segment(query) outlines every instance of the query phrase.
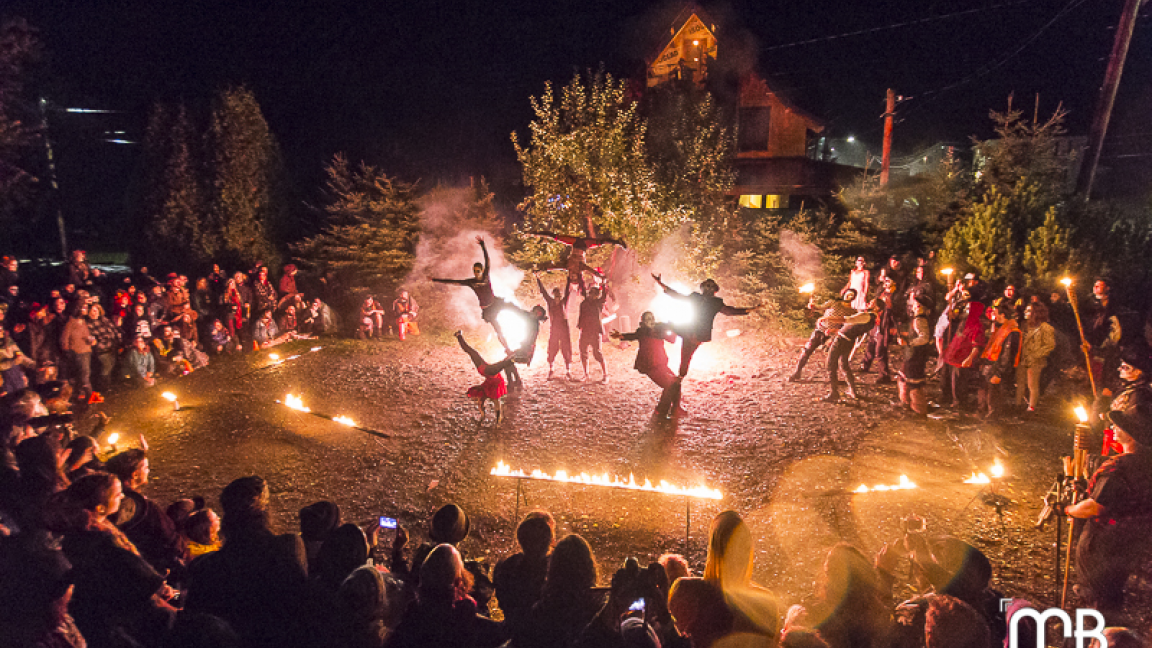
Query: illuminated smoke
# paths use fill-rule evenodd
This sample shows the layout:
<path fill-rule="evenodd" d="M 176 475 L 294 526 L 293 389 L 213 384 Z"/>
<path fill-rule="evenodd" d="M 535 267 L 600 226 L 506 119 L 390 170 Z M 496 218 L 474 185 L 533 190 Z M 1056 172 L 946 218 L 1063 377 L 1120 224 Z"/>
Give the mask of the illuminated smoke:
<path fill-rule="evenodd" d="M 822 277 L 821 252 L 814 244 L 805 242 L 799 235 L 789 230 L 780 230 L 780 251 L 789 261 L 795 278 L 798 283 L 805 283 L 817 281 Z"/>

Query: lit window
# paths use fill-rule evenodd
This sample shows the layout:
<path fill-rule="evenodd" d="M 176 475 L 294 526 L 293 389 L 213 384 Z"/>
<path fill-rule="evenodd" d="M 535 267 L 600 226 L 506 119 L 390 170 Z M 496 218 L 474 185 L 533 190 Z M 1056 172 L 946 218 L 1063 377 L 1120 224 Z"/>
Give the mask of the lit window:
<path fill-rule="evenodd" d="M 781 209 L 786 207 L 788 203 L 788 196 L 784 195 L 765 195 L 763 205 L 765 209 Z"/>
<path fill-rule="evenodd" d="M 759 195 L 740 195 L 739 204 L 742 207 L 752 209 L 759 209 L 763 208 L 763 196 Z"/>

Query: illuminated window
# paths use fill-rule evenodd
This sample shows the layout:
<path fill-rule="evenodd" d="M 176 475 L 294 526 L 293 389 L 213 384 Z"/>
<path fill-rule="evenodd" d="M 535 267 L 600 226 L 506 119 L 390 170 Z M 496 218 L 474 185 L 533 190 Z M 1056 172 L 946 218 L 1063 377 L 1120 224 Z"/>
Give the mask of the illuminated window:
<path fill-rule="evenodd" d="M 739 204 L 742 207 L 752 209 L 759 209 L 763 208 L 763 196 L 759 195 L 740 195 Z"/>
<path fill-rule="evenodd" d="M 763 207 L 766 209 L 782 209 L 787 207 L 789 200 L 787 195 L 770 195 L 764 195 Z"/>

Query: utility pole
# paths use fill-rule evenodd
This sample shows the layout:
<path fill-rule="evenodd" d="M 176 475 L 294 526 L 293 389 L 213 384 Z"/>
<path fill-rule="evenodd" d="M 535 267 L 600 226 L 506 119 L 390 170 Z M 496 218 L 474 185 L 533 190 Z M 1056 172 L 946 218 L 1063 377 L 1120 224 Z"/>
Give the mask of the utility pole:
<path fill-rule="evenodd" d="M 50 138 L 47 114 L 48 104 L 47 99 L 39 98 L 39 104 L 42 136 L 46 151 L 50 183 L 52 190 L 52 201 L 55 207 L 57 224 L 61 248 L 61 257 L 66 263 L 70 257 L 66 235 L 66 231 L 57 176 L 55 157 Z"/>
<path fill-rule="evenodd" d="M 895 111 L 896 97 L 894 90 L 890 88 L 887 91 L 885 119 L 880 180 L 882 186 L 887 185 L 889 181 L 890 160 L 892 139 L 893 123 Z"/>
<path fill-rule="evenodd" d="M 1117 28 L 1113 47 L 1093 118 L 1088 143 L 1077 181 L 1076 192 L 1081 195 L 1085 201 L 1089 199 L 1115 99 L 1134 28 L 1138 10 L 1144 0 L 1125 0 L 1125 5 Z"/>

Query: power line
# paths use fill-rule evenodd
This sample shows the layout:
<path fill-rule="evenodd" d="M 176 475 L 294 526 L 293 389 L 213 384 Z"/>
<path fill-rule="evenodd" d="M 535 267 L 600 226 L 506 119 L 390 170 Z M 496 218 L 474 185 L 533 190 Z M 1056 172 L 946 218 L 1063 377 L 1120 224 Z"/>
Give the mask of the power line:
<path fill-rule="evenodd" d="M 834 35 L 820 37 L 782 44 L 762 47 L 762 51 L 769 51 L 807 45 L 838 39 L 864 35 L 943 20 L 1028 3 L 1035 0 L 1017 0 L 1010 2 L 934 16 L 876 27 L 852 31 Z"/>

